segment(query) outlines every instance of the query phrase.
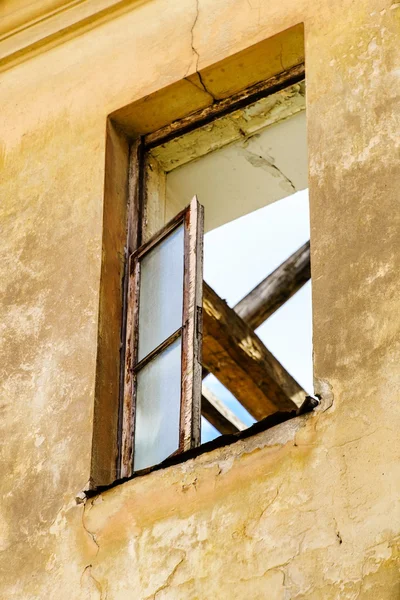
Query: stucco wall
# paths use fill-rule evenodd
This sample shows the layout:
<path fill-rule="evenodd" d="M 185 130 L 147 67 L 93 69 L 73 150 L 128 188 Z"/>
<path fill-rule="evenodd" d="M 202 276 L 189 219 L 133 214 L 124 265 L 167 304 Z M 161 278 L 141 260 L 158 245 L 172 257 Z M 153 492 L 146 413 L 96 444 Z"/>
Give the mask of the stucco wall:
<path fill-rule="evenodd" d="M 20 62 L 9 63 L 1 75 L 2 166 L 0 263 L 1 415 L 0 598 L 10 599 L 188 599 L 264 598 L 393 600 L 399 597 L 400 502 L 399 305 L 400 240 L 399 181 L 400 4 L 379 0 L 306 1 L 211 0 L 183 1 L 150 0 L 146 2 L 121 2 L 121 11 Z M 205 66 L 301 22 L 305 22 L 314 324 L 314 360 L 317 389 L 325 399 L 319 413 L 177 466 L 132 481 L 78 506 L 74 498 L 89 480 L 96 364 L 103 214 L 106 115 L 126 105 Z"/>

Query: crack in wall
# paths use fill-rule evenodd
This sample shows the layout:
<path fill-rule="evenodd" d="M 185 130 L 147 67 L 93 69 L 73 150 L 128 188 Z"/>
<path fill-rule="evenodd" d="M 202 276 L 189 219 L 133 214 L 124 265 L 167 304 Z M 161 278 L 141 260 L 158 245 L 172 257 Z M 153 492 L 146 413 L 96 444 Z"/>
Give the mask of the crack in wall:
<path fill-rule="evenodd" d="M 183 552 L 183 556 L 179 559 L 177 563 L 172 570 L 163 584 L 157 588 L 155 592 L 150 596 L 146 597 L 145 600 L 156 600 L 158 594 L 170 586 L 171 583 L 174 576 L 182 563 L 186 560 L 186 554 L 187 553 Z"/>
<path fill-rule="evenodd" d="M 261 2 L 262 1 L 258 2 L 257 6 L 253 6 L 250 0 L 246 0 L 249 7 L 251 11 L 253 11 L 257 10 L 257 23 L 259 26 L 261 19 Z"/>
<path fill-rule="evenodd" d="M 86 588 L 85 577 L 94 584 L 95 588 L 99 595 L 97 600 L 107 600 L 108 594 L 107 589 L 103 589 L 102 585 L 98 579 L 96 579 L 92 573 L 92 568 L 93 568 L 92 564 L 88 564 L 85 568 L 82 574 L 80 583 L 81 587 L 85 586 Z"/>
<path fill-rule="evenodd" d="M 196 12 L 195 16 L 190 32 L 191 39 L 190 43 L 192 51 L 196 58 L 195 68 L 195 72 L 197 75 L 200 85 L 201 86 L 196 86 L 195 82 L 191 81 L 187 79 L 187 73 L 184 78 L 197 87 L 201 89 L 207 93 L 212 98 L 215 103 L 216 99 L 212 93 L 208 90 L 202 78 L 202 76 L 198 68 L 199 66 L 200 55 L 194 43 L 194 32 L 199 16 L 199 0 L 195 0 L 196 4 Z M 189 68 L 190 71 L 190 65 Z"/>
<path fill-rule="evenodd" d="M 92 574 L 93 564 L 91 563 L 85 567 L 81 577 L 81 587 L 89 585 L 84 583 L 85 577 L 86 577 L 93 583 L 95 587 L 97 592 L 99 593 L 98 600 L 107 600 L 108 594 L 107 589 L 103 589 L 103 587 L 99 580 Z M 96 551 L 94 557 L 95 560 L 98 555 L 100 550 L 100 546 L 94 533 L 89 530 L 85 523 L 85 512 L 87 508 L 84 504 L 82 512 L 82 526 L 84 530 L 90 538 L 96 547 Z M 93 504 L 93 499 L 88 507 L 89 511 Z"/>
<path fill-rule="evenodd" d="M 196 12 L 194 21 L 192 25 L 190 33 L 191 37 L 191 47 L 193 52 L 196 56 L 196 63 L 195 68 L 197 73 L 198 69 L 199 61 L 200 57 L 199 53 L 194 45 L 194 32 L 199 16 L 199 0 L 195 0 L 196 4 Z"/>
<path fill-rule="evenodd" d="M 227 115 L 227 117 L 226 118 L 234 125 L 235 129 L 238 133 L 241 139 L 242 137 L 244 141 L 247 141 L 253 135 L 249 134 L 246 134 L 246 133 L 239 125 L 236 121 L 231 115 Z"/>
<path fill-rule="evenodd" d="M 214 103 L 216 100 L 216 99 L 212 93 L 208 90 L 202 78 L 201 72 L 197 70 L 197 66 L 196 68 L 196 72 L 199 80 L 204 91 L 212 97 Z"/>
<path fill-rule="evenodd" d="M 281 44 L 280 48 L 279 59 L 282 70 L 283 72 L 285 69 L 283 63 L 283 45 Z"/>
<path fill-rule="evenodd" d="M 372 431 L 368 433 L 365 433 L 355 438 L 346 441 L 340 444 L 337 444 L 327 447 L 328 451 L 333 448 L 335 449 L 340 448 L 342 448 L 349 444 L 351 444 L 359 441 L 363 439 L 363 438 L 367 438 L 375 434 L 378 430 L 383 429 L 387 429 L 384 427 L 378 427 Z"/>
<path fill-rule="evenodd" d="M 250 528 L 255 528 L 259 525 L 261 520 L 270 507 L 275 503 L 279 495 L 281 489 L 283 485 L 283 481 L 276 490 L 275 494 L 271 500 L 260 510 L 260 513 L 256 520 L 252 520 L 251 522 L 244 525 L 243 530 L 244 537 L 253 542 L 255 538 L 248 530 Z"/>
<path fill-rule="evenodd" d="M 289 185 L 292 192 L 296 192 L 297 191 L 295 186 L 288 176 L 283 173 L 273 161 L 266 158 L 243 147 L 242 152 L 245 159 L 253 166 L 264 170 L 276 177 L 280 177 Z"/>
<path fill-rule="evenodd" d="M 84 520 L 86 508 L 84 506 L 82 513 L 82 527 L 92 540 L 96 547 L 96 552 L 95 556 L 96 558 L 100 550 L 100 546 L 96 538 L 95 534 L 90 531 L 85 524 Z"/>

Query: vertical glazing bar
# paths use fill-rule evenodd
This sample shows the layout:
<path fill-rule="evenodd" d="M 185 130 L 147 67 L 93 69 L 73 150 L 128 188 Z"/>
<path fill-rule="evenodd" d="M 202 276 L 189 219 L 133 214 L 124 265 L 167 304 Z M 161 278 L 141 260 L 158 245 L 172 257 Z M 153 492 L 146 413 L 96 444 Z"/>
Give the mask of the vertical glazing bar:
<path fill-rule="evenodd" d="M 182 381 L 181 404 L 180 433 L 180 450 L 185 451 L 200 444 L 201 402 L 201 391 L 202 373 L 201 360 L 202 328 L 202 294 L 203 272 L 203 248 L 204 210 L 195 196 L 192 200 L 189 209 L 186 213 L 185 218 L 184 261 L 184 291 L 183 314 L 182 353 Z"/>
<path fill-rule="evenodd" d="M 136 393 L 135 376 L 132 370 L 133 366 L 136 362 L 138 339 L 139 289 L 140 277 L 140 261 L 130 257 L 129 264 L 128 310 L 127 315 L 125 368 L 124 395 L 122 423 L 121 469 L 120 477 L 129 477 L 132 473 L 133 442 L 134 434 L 135 410 L 135 401 Z"/>

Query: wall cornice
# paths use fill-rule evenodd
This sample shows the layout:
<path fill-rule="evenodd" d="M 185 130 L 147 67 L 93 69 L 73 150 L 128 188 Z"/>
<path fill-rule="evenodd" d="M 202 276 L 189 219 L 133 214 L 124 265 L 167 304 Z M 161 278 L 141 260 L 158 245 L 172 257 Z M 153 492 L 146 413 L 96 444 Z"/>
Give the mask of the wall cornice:
<path fill-rule="evenodd" d="M 148 0 L 38 0 L 27 7 L 13 9 L 12 4 L 6 13 L 5 9 L 0 18 L 0 70 L 6 69 L 31 55 L 42 51 L 49 45 L 57 44 L 79 33 L 84 29 L 92 27 L 97 21 L 106 21 L 131 8 L 132 5 L 142 3 Z"/>

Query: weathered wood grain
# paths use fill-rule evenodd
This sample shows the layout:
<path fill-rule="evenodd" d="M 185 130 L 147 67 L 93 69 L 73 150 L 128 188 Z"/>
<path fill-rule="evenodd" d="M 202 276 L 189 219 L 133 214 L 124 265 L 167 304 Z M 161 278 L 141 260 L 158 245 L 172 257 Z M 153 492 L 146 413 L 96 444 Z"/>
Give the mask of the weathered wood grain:
<path fill-rule="evenodd" d="M 259 420 L 278 410 L 293 410 L 303 402 L 306 394 L 301 387 L 268 350 L 250 327 L 204 282 L 203 311 L 203 366 L 220 380 L 255 419 Z"/>
<path fill-rule="evenodd" d="M 293 254 L 273 272 L 269 275 L 238 303 L 234 306 L 233 310 L 253 329 L 257 328 L 298 291 L 311 277 L 310 262 L 310 243 L 308 240 L 302 247 Z"/>
<path fill-rule="evenodd" d="M 141 235 L 141 212 L 140 181 L 142 166 L 142 149 L 140 140 L 135 140 L 130 147 L 127 234 L 125 269 L 123 293 L 123 321 L 121 337 L 124 342 L 121 346 L 124 369 L 121 369 L 119 419 L 119 435 L 118 442 L 119 452 L 117 468 L 117 477 L 129 477 L 132 473 L 133 438 L 134 418 L 133 408 L 134 380 L 132 372 L 134 349 L 135 316 L 138 308 L 134 306 L 137 295 L 138 278 L 131 277 L 131 253 L 137 249 Z"/>
<path fill-rule="evenodd" d="M 201 407 L 201 385 L 202 313 L 203 263 L 204 212 L 195 195 L 184 215 L 185 232 L 184 249 L 184 288 L 183 311 L 182 344 L 182 381 L 181 404 L 180 444 L 180 450 L 185 451 L 200 444 Z"/>
<path fill-rule="evenodd" d="M 202 398 L 201 402 L 202 414 L 207 420 L 210 423 L 222 434 L 236 433 L 247 428 L 247 427 L 228 407 L 203 384 L 202 389 Z"/>

